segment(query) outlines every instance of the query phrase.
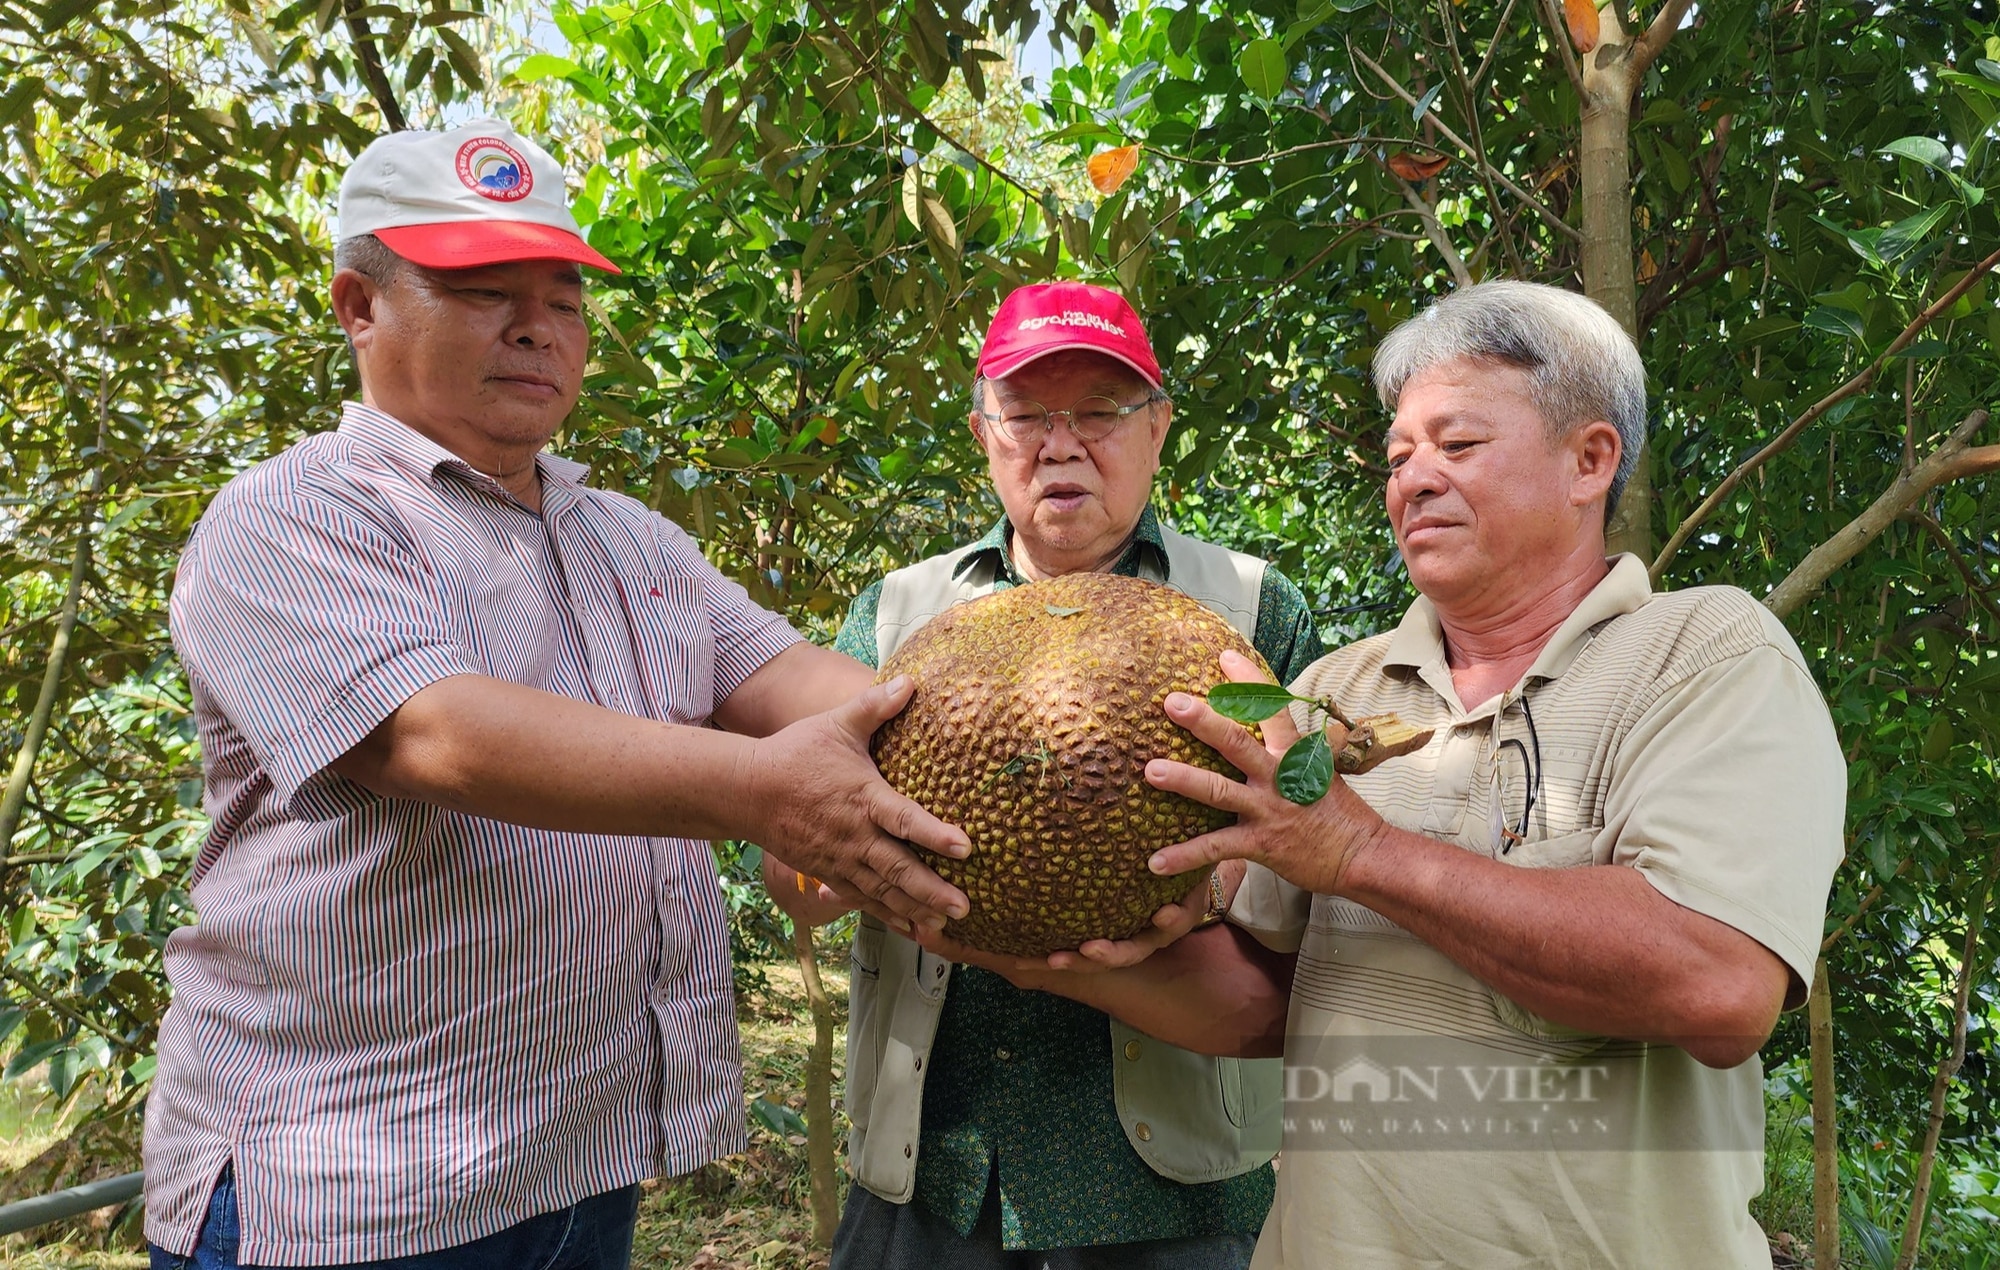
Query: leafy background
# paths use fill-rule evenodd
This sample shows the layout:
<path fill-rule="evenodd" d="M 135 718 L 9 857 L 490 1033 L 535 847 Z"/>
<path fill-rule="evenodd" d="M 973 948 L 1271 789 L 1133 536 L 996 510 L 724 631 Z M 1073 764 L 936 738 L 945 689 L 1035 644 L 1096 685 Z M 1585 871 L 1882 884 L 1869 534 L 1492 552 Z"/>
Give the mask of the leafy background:
<path fill-rule="evenodd" d="M 1379 630 L 1410 597 L 1379 509 L 1381 413 L 1365 376 L 1378 337 L 1458 277 L 1519 276 L 1586 288 L 1631 322 L 1653 377 L 1650 479 L 1619 531 L 1670 587 L 1726 581 L 1773 598 L 1821 679 L 1850 758 L 1849 855 L 1833 891 L 1825 972 L 1833 1023 L 1813 1082 L 1805 1015 L 1789 1015 L 1766 1051 L 1777 1118 L 1829 1149 L 1837 1110 L 1848 1256 L 1865 1264 L 1999 1264 L 1994 939 L 1981 925 L 1996 868 L 1998 450 L 1985 420 L 1996 372 L 1994 121 L 2000 114 L 2000 32 L 1991 0 L 1885 6 L 1533 0 L 1191 0 L 1181 5 L 930 0 L 598 4 L 0 0 L 0 712 L 14 767 L 0 811 L 0 1050 L 10 1088 L 92 1111 L 88 1142 L 128 1143 L 166 993 L 156 949 L 192 913 L 181 882 L 203 829 L 193 732 L 163 620 L 176 552 L 206 500 L 232 474 L 330 422 L 353 377 L 323 300 L 337 174 L 378 131 L 503 112 L 562 158 L 589 238 L 626 268 L 593 289 L 596 353 L 582 404 L 556 446 L 690 529 L 717 563 L 822 638 L 866 580 L 979 529 L 997 512 L 962 420 L 976 339 L 1002 293 L 1025 280 L 1074 276 L 1121 287 L 1147 317 L 1178 404 L 1158 506 L 1180 528 L 1269 556 L 1303 585 L 1330 641 Z M 721 846 L 746 988 L 792 941 L 736 845 Z M 1773 1195 L 1796 1194 L 1798 1153 L 1776 1152 Z"/>

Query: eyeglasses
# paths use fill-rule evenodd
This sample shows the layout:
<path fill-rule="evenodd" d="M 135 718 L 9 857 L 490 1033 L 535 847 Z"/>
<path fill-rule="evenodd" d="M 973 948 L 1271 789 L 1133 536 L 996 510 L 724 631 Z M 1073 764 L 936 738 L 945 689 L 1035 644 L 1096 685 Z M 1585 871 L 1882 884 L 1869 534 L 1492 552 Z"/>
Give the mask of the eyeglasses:
<path fill-rule="evenodd" d="M 1494 785 L 1491 802 L 1496 843 L 1500 854 L 1508 854 L 1516 844 L 1526 841 L 1531 814 L 1542 792 L 1543 765 L 1538 738 L 1527 698 L 1523 694 L 1520 703 L 1528 734 L 1527 744 L 1518 738 L 1508 738 L 1500 742 L 1495 751 Z M 1510 825 L 1501 801 L 1505 763 L 1502 757 L 1511 749 L 1516 752 L 1525 771 L 1524 792 L 1521 814 L 1518 823 Z"/>
<path fill-rule="evenodd" d="M 1122 405 L 1109 397 L 1091 396 L 1080 400 L 1069 410 L 1050 411 L 1030 400 L 1004 403 L 999 414 L 979 409 L 980 418 L 997 425 L 1016 443 L 1028 443 L 1052 432 L 1059 417 L 1066 419 L 1075 435 L 1085 441 L 1103 440 L 1128 417 L 1155 404 L 1161 398 L 1153 397 L 1134 405 Z"/>

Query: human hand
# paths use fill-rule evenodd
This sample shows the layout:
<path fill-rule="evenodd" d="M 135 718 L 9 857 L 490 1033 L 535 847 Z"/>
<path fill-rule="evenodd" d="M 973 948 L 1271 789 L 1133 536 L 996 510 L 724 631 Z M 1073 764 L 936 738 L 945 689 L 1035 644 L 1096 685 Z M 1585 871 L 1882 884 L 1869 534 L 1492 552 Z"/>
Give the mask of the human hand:
<path fill-rule="evenodd" d="M 761 872 L 767 894 L 776 905 L 795 922 L 811 926 L 825 925 L 854 910 L 856 905 L 838 896 L 826 883 L 796 871 L 765 850 L 761 864 Z"/>
<path fill-rule="evenodd" d="M 885 783 L 869 755 L 868 742 L 874 731 L 908 704 L 914 685 L 906 675 L 885 683 L 874 685 L 843 706 L 801 720 L 753 744 L 744 795 L 751 803 L 758 830 L 749 836 L 791 868 L 824 884 L 828 897 L 871 912 L 905 934 L 917 927 L 937 928 L 968 911 L 966 896 L 923 865 L 911 846 L 959 859 L 970 852 L 967 837 Z"/>
<path fill-rule="evenodd" d="M 938 930 L 920 927 L 909 936 L 927 951 L 958 964 L 969 965 L 1001 975 L 1016 987 L 1031 990 L 1045 990 L 1061 980 L 1062 972 L 1052 967 L 1046 960 L 993 953 L 964 944 Z"/>
<path fill-rule="evenodd" d="M 1350 860 L 1376 843 L 1389 826 L 1335 774 L 1324 797 L 1303 805 L 1284 798 L 1275 785 L 1278 762 L 1298 737 L 1287 711 L 1263 721 L 1261 742 L 1244 727 L 1220 716 L 1200 698 L 1175 692 L 1164 703 L 1169 718 L 1212 747 L 1246 776 L 1240 783 L 1214 771 L 1168 760 L 1149 761 L 1146 772 L 1148 783 L 1238 816 L 1235 824 L 1154 853 L 1149 865 L 1156 874 L 1171 874 L 1234 858 L 1259 862 L 1301 888 L 1317 893 L 1336 894 Z M 1247 658 L 1225 653 L 1223 667 L 1233 682 L 1269 681 Z M 1336 751 L 1346 742 L 1345 730 L 1336 723 L 1329 725 L 1329 743 Z"/>
<path fill-rule="evenodd" d="M 1227 860 L 1199 875 L 1192 889 L 1179 901 L 1162 907 L 1152 917 L 1150 927 L 1122 940 L 1087 940 L 1077 950 L 1052 953 L 1047 961 L 1051 969 L 1086 973 L 1125 968 L 1137 964 L 1201 926 L 1209 916 L 1213 896 L 1211 874 L 1221 886 L 1224 912 L 1240 881 L 1245 867 L 1241 861 Z"/>

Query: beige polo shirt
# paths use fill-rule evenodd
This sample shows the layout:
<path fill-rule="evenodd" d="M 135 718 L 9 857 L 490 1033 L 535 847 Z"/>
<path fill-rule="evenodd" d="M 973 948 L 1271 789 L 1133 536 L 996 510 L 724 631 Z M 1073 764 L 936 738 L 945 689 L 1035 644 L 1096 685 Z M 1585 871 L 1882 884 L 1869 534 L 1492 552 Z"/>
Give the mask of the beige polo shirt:
<path fill-rule="evenodd" d="M 1768 1248 L 1746 1204 L 1762 1187 L 1762 1070 L 1757 1058 L 1724 1072 L 1703 1067 L 1680 1049 L 1580 1033 L 1529 1014 L 1402 929 L 1352 901 L 1304 894 L 1254 865 L 1231 915 L 1271 946 L 1300 952 L 1288 1024 L 1285 1140 L 1276 1201 L 1258 1244 L 1253 1270 L 1354 1268 L 1769 1267 Z M 1826 707 L 1792 639 L 1760 603 L 1733 587 L 1651 594 L 1643 564 L 1623 555 L 1511 691 L 1468 709 L 1456 697 L 1435 610 L 1419 599 L 1397 630 L 1329 654 L 1293 684 L 1299 694 L 1333 697 L 1350 716 L 1389 711 L 1438 731 L 1425 749 L 1352 781 L 1389 822 L 1524 868 L 1633 866 L 1666 897 L 1751 935 L 1792 968 L 1794 1005 L 1811 977 L 1832 875 L 1841 857 L 1846 772 Z"/>

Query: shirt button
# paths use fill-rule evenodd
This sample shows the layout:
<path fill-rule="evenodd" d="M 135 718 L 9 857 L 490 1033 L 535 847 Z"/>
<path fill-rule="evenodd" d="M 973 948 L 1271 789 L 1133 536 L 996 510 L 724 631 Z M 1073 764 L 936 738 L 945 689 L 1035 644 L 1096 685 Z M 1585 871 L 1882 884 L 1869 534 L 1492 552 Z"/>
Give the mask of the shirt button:
<path fill-rule="evenodd" d="M 906 1144 L 904 1151 L 905 1158 L 912 1158 L 913 1154 L 912 1146 Z"/>
<path fill-rule="evenodd" d="M 1004 1062 L 1008 1061 L 1012 1058 L 1011 1051 L 1004 1047 L 995 1050 L 995 1056 L 997 1060 Z"/>
<path fill-rule="evenodd" d="M 1129 1040 L 1124 1047 L 1124 1054 L 1127 1059 L 1135 1061 L 1139 1058 L 1141 1051 L 1141 1043 L 1136 1040 Z"/>
<path fill-rule="evenodd" d="M 1153 1135 L 1149 1125 L 1145 1122 L 1137 1122 L 1134 1127 L 1134 1132 L 1140 1141 L 1148 1143 Z"/>
<path fill-rule="evenodd" d="M 915 1070 L 921 1071 L 923 1066 L 923 1060 L 922 1056 L 917 1056 L 914 1060 L 914 1064 Z"/>

